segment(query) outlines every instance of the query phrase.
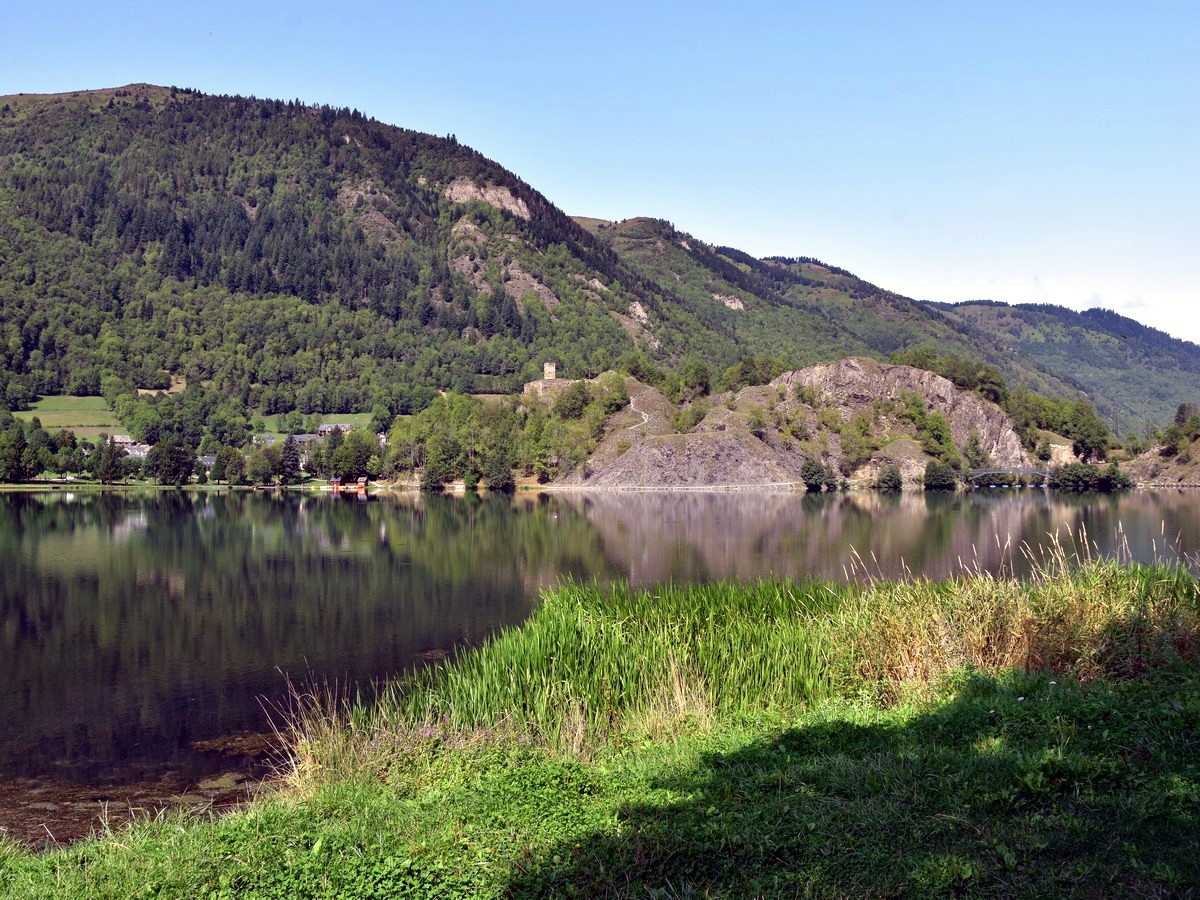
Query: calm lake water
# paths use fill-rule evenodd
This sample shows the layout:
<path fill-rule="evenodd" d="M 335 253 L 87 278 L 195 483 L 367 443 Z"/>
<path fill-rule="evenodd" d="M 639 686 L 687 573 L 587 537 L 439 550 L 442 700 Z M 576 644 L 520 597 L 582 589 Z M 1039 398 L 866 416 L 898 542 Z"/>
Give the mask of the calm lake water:
<path fill-rule="evenodd" d="M 268 726 L 267 708 L 285 700 L 288 678 L 366 685 L 472 643 L 527 617 L 541 589 L 565 577 L 646 584 L 779 575 L 837 578 L 913 574 L 939 578 L 974 569 L 1022 574 L 1053 540 L 1074 551 L 1084 534 L 1090 551 L 1145 561 L 1191 559 L 1200 549 L 1200 493 L 1138 492 L 1122 498 L 991 491 L 966 496 L 610 493 L 474 498 L 404 496 L 363 501 L 312 495 L 0 493 L 0 778 L 29 777 L 98 781 L 152 779 L 169 770 L 196 778 L 229 765 L 227 761 L 191 748 L 193 742 Z"/>

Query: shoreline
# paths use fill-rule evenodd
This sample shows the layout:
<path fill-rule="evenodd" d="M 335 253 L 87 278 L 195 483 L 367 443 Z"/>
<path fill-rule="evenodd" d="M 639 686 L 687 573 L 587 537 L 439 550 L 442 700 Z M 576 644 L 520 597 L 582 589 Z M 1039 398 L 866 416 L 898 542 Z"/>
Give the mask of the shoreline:
<path fill-rule="evenodd" d="M 365 494 L 355 491 L 334 492 L 321 489 L 321 485 L 305 485 L 258 487 L 247 485 L 189 485 L 181 487 L 152 484 L 115 484 L 46 482 L 26 483 L 0 484 L 0 493 L 45 493 L 74 492 L 83 493 L 180 491 L 190 493 L 229 493 L 324 494 L 359 497 Z M 786 482 L 699 485 L 594 485 L 563 483 L 518 483 L 513 494 L 550 493 L 751 493 L 755 492 L 807 494 L 802 481 Z M 905 488 L 900 491 L 879 493 L 923 494 L 927 493 L 964 494 L 990 490 L 1033 491 L 1050 492 L 1051 489 L 1036 486 L 1017 488 L 1010 486 L 959 488 L 952 491 L 928 491 L 918 488 Z M 414 483 L 390 483 L 373 482 L 364 496 L 424 494 Z M 1133 490 L 1183 490 L 1200 489 L 1200 483 L 1137 482 Z M 467 494 L 463 483 L 448 483 L 438 493 L 458 496 Z M 846 490 L 827 493 L 873 492 L 869 485 L 851 483 Z M 485 489 L 477 492 L 482 495 L 490 492 Z"/>
<path fill-rule="evenodd" d="M 184 779 L 176 771 L 166 770 L 156 779 L 144 779 L 130 782 L 72 781 L 49 778 L 18 777 L 0 781 L 0 835 L 38 852 L 68 846 L 96 834 L 114 831 L 139 820 L 152 819 L 167 812 L 224 813 L 246 806 L 265 791 L 284 748 L 277 734 L 240 732 L 193 744 L 194 749 L 211 751 L 224 758 L 211 775 L 197 780 Z"/>
<path fill-rule="evenodd" d="M 359 714 L 341 707 L 337 697 L 309 696 L 288 731 L 294 762 L 273 788 L 223 801 L 178 803 L 176 816 L 127 802 L 134 826 L 114 833 L 111 815 L 96 830 L 97 839 L 65 847 L 57 834 L 34 847 L 0 842 L 0 886 L 13 896 L 158 894 L 176 896 L 598 896 L 618 892 L 785 896 L 814 887 L 822 894 L 1023 896 L 1029 894 L 1174 893 L 1200 876 L 1194 845 L 1196 770 L 1184 748 L 1194 740 L 1200 671 L 1200 583 L 1179 569 L 1131 567 L 1103 560 L 1068 569 L 1062 556 L 1029 584 L 981 578 L 965 582 L 824 589 L 818 581 L 728 582 L 649 590 L 564 585 L 524 625 Z M 86 800 L 112 808 L 122 797 Z"/>

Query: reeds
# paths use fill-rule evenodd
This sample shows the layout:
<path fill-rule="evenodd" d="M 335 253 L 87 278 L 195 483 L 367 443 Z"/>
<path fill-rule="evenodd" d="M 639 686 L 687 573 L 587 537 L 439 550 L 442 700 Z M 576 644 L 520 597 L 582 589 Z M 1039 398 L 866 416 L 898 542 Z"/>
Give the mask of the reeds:
<path fill-rule="evenodd" d="M 840 642 L 843 651 L 835 655 L 838 671 L 831 676 L 845 690 L 856 682 L 874 685 L 929 684 L 948 672 L 969 668 L 991 673 L 1007 669 L 1050 672 L 1088 679 L 1100 676 L 1128 677 L 1175 660 L 1195 661 L 1200 653 L 1200 583 L 1184 568 L 1167 565 L 1143 565 L 1093 558 L 1073 562 L 1058 552 L 1051 554 L 1023 581 L 977 573 L 942 582 L 880 582 L 851 602 L 842 604 L 824 629 L 828 640 Z"/>
<path fill-rule="evenodd" d="M 548 593 L 534 616 L 521 627 L 507 630 L 480 648 L 466 652 L 393 691 L 388 699 L 400 718 L 438 720 L 457 730 L 493 726 L 512 720 L 528 723 L 542 735 L 560 735 L 566 722 L 593 735 L 608 734 L 631 721 L 708 720 L 715 714 L 734 709 L 795 708 L 823 696 L 827 690 L 822 653 L 808 632 L 815 612 L 854 589 L 767 580 L 750 585 L 724 583 L 636 592 L 624 584 L 607 589 L 568 583 Z"/>
<path fill-rule="evenodd" d="M 566 583 L 548 592 L 529 621 L 388 689 L 370 710 L 345 703 L 333 718 L 324 704 L 310 702 L 298 727 L 297 769 L 360 767 L 366 759 L 387 760 L 425 739 L 468 741 L 484 736 L 519 736 L 579 756 L 608 741 L 643 736 L 661 740 L 682 729 L 705 727 L 723 716 L 772 712 L 788 716 L 829 695 L 854 696 L 866 690 L 883 699 L 930 684 L 954 671 L 1046 670 L 1085 679 L 1101 675 L 1132 678 L 1152 667 L 1200 659 L 1200 584 L 1187 570 L 1176 566 L 1146 566 L 1101 559 L 1068 559 L 1060 549 L 1024 580 L 976 572 L 943 582 L 871 580 L 852 584 L 783 580 L 662 587 L 649 590 Z"/>

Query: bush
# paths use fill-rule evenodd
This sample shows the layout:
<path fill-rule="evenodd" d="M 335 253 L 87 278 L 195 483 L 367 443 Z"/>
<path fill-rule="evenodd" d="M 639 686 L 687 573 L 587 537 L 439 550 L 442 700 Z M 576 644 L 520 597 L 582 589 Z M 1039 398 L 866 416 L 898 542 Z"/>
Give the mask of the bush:
<path fill-rule="evenodd" d="M 673 427 L 679 433 L 688 433 L 694 430 L 696 426 L 700 424 L 708 413 L 708 405 L 701 401 L 697 401 L 679 410 L 673 418 Z"/>
<path fill-rule="evenodd" d="M 946 463 L 939 460 L 931 460 L 926 467 L 924 475 L 924 490 L 954 490 L 958 484 L 954 469 Z"/>
<path fill-rule="evenodd" d="M 576 381 L 558 396 L 553 406 L 553 413 L 560 418 L 566 420 L 580 419 L 592 398 L 588 383 L 584 381 Z"/>
<path fill-rule="evenodd" d="M 630 404 L 630 396 L 624 378 L 614 373 L 609 373 L 602 378 L 599 383 L 600 393 L 600 402 L 605 413 L 610 415 L 617 412 Z"/>
<path fill-rule="evenodd" d="M 794 390 L 794 396 L 799 403 L 815 408 L 822 404 L 822 398 L 820 392 L 814 387 L 803 384 L 797 384 Z"/>
<path fill-rule="evenodd" d="M 1071 463 L 1053 470 L 1049 479 L 1049 486 L 1056 490 L 1074 492 L 1094 492 L 1107 493 L 1128 490 L 1133 486 L 1132 480 L 1119 470 L 1114 462 L 1104 469 L 1088 463 Z"/>
<path fill-rule="evenodd" d="M 829 482 L 831 473 L 816 459 L 810 458 L 805 461 L 801 469 L 801 479 L 809 492 L 818 492 Z"/>
<path fill-rule="evenodd" d="M 748 427 L 751 433 L 757 438 L 762 439 L 765 437 L 766 429 L 766 421 L 763 409 L 758 405 L 754 405 L 751 409 L 748 416 Z"/>
<path fill-rule="evenodd" d="M 873 450 L 870 440 L 862 431 L 854 427 L 846 427 L 841 434 L 841 444 L 843 455 L 842 475 L 848 475 L 870 461 Z"/>
<path fill-rule="evenodd" d="M 894 492 L 902 490 L 903 483 L 901 474 L 897 466 L 893 465 L 889 465 L 880 470 L 876 479 L 872 486 L 876 490 L 887 492 Z"/>

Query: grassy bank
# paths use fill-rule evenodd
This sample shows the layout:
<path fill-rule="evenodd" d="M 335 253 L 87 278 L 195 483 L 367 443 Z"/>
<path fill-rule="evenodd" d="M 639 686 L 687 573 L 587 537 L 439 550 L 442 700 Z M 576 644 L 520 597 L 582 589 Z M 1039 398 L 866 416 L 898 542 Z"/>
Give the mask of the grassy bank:
<path fill-rule="evenodd" d="M 1013 896 L 1186 894 L 1200 879 L 1200 591 L 1194 578 L 1178 570 L 1094 563 L 1049 566 L 1025 584 L 980 575 L 942 584 L 884 582 L 852 586 L 775 582 L 637 591 L 568 586 L 551 593 L 531 620 L 449 665 L 392 688 L 374 709 L 352 711 L 324 696 L 296 697 L 294 759 L 277 794 L 216 822 L 167 818 L 61 851 L 32 856 L 9 845 L 0 850 L 0 892 L 13 896 L 754 896 L 972 893 Z"/>

